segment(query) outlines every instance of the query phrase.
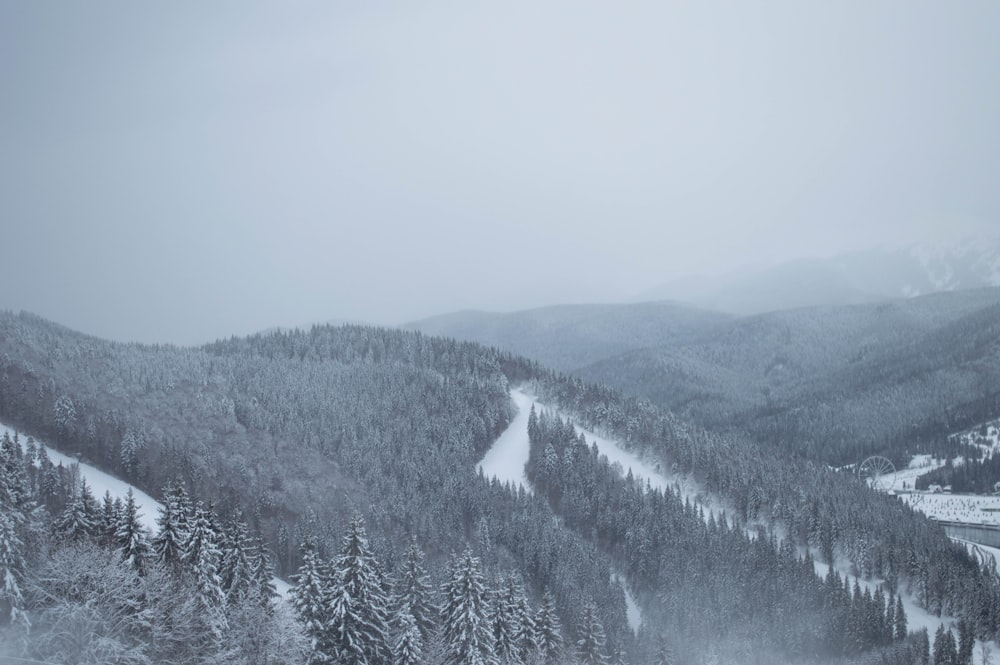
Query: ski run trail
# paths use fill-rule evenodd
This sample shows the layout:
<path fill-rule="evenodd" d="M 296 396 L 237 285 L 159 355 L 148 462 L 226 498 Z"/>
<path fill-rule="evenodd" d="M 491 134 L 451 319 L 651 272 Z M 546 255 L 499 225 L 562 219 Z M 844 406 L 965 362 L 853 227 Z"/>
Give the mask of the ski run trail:
<path fill-rule="evenodd" d="M 99 501 L 108 491 L 115 498 L 125 500 L 128 490 L 132 489 L 137 508 L 139 521 L 152 537 L 158 530 L 156 520 L 163 505 L 144 492 L 124 481 L 102 471 L 73 457 L 59 451 L 46 442 L 35 439 L 36 445 L 44 445 L 47 455 L 54 465 L 67 468 L 78 467 L 81 479 L 85 479 L 95 498 Z M 283 599 L 287 599 L 290 585 L 276 576 L 272 581 L 278 593 Z M 13 438 L 16 430 L 0 422 L 0 438 L 6 433 Z M 23 447 L 28 437 L 18 433 L 19 441 Z"/>
<path fill-rule="evenodd" d="M 514 487 L 521 485 L 530 493 L 531 487 L 523 471 L 530 453 L 527 426 L 531 407 L 538 413 L 546 412 L 566 418 L 565 414 L 546 406 L 522 387 L 511 389 L 511 398 L 517 410 L 515 417 L 476 467 L 487 478 L 495 478 Z M 577 426 L 577 432 L 582 432 L 589 444 L 596 444 L 600 453 L 608 458 L 609 463 L 620 465 L 623 476 L 631 471 L 633 476 L 647 482 L 652 489 L 679 493 L 682 499 L 688 499 L 704 508 L 707 517 L 713 514 L 717 517 L 729 512 L 726 502 L 705 492 L 693 479 L 679 474 L 665 474 L 659 463 L 648 461 L 628 450 L 612 439 Z M 918 606 L 912 597 L 904 594 L 903 601 L 910 631 L 927 628 L 931 641 L 939 625 L 956 630 L 957 621 L 955 617 L 933 615 Z M 620 583 L 625 594 L 628 622 L 633 631 L 638 630 L 642 620 L 641 612 L 623 576 L 616 572 L 611 579 Z M 850 562 L 837 560 L 835 568 L 842 576 L 847 575 L 852 586 L 855 579 L 850 573 Z M 873 591 L 883 581 L 858 579 L 863 589 L 867 587 Z M 829 569 L 829 565 L 816 561 L 815 566 L 816 574 L 825 578 Z M 979 665 L 981 657 L 978 640 L 973 662 Z M 1000 651 L 1000 645 L 990 642 L 994 654 Z"/>

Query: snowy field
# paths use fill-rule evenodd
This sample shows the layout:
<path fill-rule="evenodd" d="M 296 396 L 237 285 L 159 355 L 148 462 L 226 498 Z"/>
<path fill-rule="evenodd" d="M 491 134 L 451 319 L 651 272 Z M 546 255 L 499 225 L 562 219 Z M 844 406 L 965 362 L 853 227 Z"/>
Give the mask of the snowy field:
<path fill-rule="evenodd" d="M 907 468 L 898 470 L 892 477 L 891 482 L 887 483 L 887 488 L 896 492 L 911 491 L 915 488 L 915 482 L 918 477 L 944 465 L 944 461 L 935 459 L 928 454 L 913 456 Z"/>
<path fill-rule="evenodd" d="M 898 498 L 933 519 L 945 521 L 963 522 L 973 524 L 1000 525 L 1000 496 L 959 495 L 917 492 L 898 494 Z"/>
<path fill-rule="evenodd" d="M 524 471 L 529 455 L 528 423 L 531 407 L 535 406 L 536 412 L 540 412 L 541 408 L 532 397 L 522 390 L 511 390 L 511 397 L 517 409 L 516 415 L 505 431 L 497 439 L 477 467 L 477 471 L 482 471 L 485 477 L 498 479 L 503 483 L 509 483 L 513 486 L 521 485 L 530 492 L 531 488 Z"/>
<path fill-rule="evenodd" d="M 991 457 L 1000 447 L 1000 420 L 995 420 L 948 437 L 951 440 L 956 440 L 960 443 L 979 447 L 983 450 L 986 457 Z"/>
<path fill-rule="evenodd" d="M 46 443 L 36 439 L 36 445 L 44 445 L 48 456 L 54 465 L 68 467 L 78 465 L 80 477 L 85 479 L 95 498 L 99 500 L 108 492 L 115 498 L 125 499 L 128 489 L 132 489 L 140 523 L 153 535 L 157 532 L 156 520 L 162 505 L 147 494 L 124 481 L 60 452 Z M 272 581 L 282 598 L 287 598 L 290 585 L 279 578 L 273 578 Z M 16 430 L 0 422 L 0 438 L 6 433 L 13 438 Z M 25 435 L 18 435 L 22 448 L 28 439 Z"/>

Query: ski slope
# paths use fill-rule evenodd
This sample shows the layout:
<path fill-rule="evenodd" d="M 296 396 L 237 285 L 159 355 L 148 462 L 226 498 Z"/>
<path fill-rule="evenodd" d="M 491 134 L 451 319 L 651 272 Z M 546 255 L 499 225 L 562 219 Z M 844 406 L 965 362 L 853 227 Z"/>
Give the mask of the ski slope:
<path fill-rule="evenodd" d="M 544 411 L 566 418 L 560 411 L 547 407 L 522 388 L 515 388 L 509 392 L 517 410 L 515 417 L 486 453 L 476 469 L 488 478 L 495 478 L 514 487 L 521 486 L 528 492 L 533 491 L 524 471 L 529 455 L 528 419 L 533 406 L 537 414 Z M 708 505 L 710 511 L 721 512 L 721 502 L 708 499 L 694 482 L 679 476 L 671 477 L 661 471 L 659 464 L 647 462 L 634 453 L 626 450 L 616 441 L 576 425 L 577 430 L 583 434 L 589 444 L 596 444 L 600 454 L 606 457 L 611 464 L 619 466 L 623 476 L 631 472 L 634 477 L 648 483 L 651 488 L 665 492 L 680 491 L 682 496 Z M 637 631 L 642 623 L 641 611 L 630 591 L 624 577 L 616 573 L 612 579 L 621 584 L 625 596 L 628 622 L 633 631 Z"/>
<path fill-rule="evenodd" d="M 80 478 L 86 481 L 96 499 L 100 500 L 108 491 L 115 498 L 125 499 L 128 489 L 132 490 L 138 513 L 138 520 L 151 536 L 158 531 L 156 520 L 163 505 L 141 490 L 128 483 L 64 453 L 60 452 L 47 443 L 35 439 L 36 445 L 44 445 L 47 455 L 54 465 L 68 468 L 78 466 Z M 287 600 L 290 584 L 278 578 L 272 578 L 273 583 L 280 597 Z M 16 430 L 0 422 L 0 438 L 6 433 L 13 438 Z M 27 440 L 27 436 L 19 435 L 20 445 L 24 446 Z"/>
<path fill-rule="evenodd" d="M 530 492 L 531 488 L 523 470 L 529 456 L 528 422 L 531 408 L 535 406 L 537 412 L 540 408 L 532 397 L 522 390 L 515 389 L 509 392 L 517 410 L 515 417 L 494 443 L 477 466 L 477 471 L 481 471 L 486 478 L 496 478 L 504 484 L 509 483 L 514 487 L 521 486 Z"/>

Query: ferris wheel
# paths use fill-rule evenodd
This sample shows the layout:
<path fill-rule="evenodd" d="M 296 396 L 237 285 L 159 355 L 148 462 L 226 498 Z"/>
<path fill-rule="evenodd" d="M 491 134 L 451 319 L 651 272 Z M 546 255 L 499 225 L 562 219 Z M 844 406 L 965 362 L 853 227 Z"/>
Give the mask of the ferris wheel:
<path fill-rule="evenodd" d="M 858 465 L 857 470 L 858 477 L 870 486 L 873 490 L 885 492 L 892 488 L 896 470 L 893 464 L 887 457 L 876 455 L 867 458 Z"/>

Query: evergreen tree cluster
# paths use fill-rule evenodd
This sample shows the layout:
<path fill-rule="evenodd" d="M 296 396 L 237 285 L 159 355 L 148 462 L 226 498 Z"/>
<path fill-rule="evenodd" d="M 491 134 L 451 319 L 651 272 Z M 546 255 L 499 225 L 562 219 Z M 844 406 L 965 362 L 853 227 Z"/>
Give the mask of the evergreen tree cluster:
<path fill-rule="evenodd" d="M 298 627 L 277 604 L 270 561 L 258 538 L 252 537 L 237 516 L 222 527 L 214 510 L 191 500 L 181 486 L 167 488 L 168 501 L 158 519 L 159 532 L 153 537 L 143 528 L 131 488 L 123 500 L 106 493 L 100 503 L 72 469 L 56 467 L 57 496 L 66 496 L 65 501 L 44 505 L 37 480 L 45 477 L 44 451 L 5 434 L 0 440 L 0 500 L 4 501 L 0 519 L 16 524 L 13 539 L 5 531 L 0 536 L 0 578 L 9 583 L 3 588 L 4 614 L 0 619 L 0 654 L 49 662 L 98 663 L 250 663 L 297 662 L 295 655 L 304 643 Z"/>
<path fill-rule="evenodd" d="M 775 650 L 792 659 L 854 655 L 904 640 L 907 636 L 905 613 L 900 599 L 879 589 L 862 591 L 856 581 L 852 591 L 832 568 L 825 581 L 818 577 L 808 549 L 801 556 L 788 538 L 779 543 L 775 536 L 720 515 L 708 514 L 672 492 L 660 492 L 622 475 L 568 422 L 543 412 L 529 416 L 530 453 L 527 471 L 530 480 L 571 528 L 597 543 L 625 573 L 634 588 L 665 590 L 645 599 L 650 624 L 687 643 L 723 642 L 738 635 L 739 643 L 763 650 Z M 706 550 L 715 553 L 709 558 L 698 555 Z"/>
<path fill-rule="evenodd" d="M 436 662 L 452 665 L 484 664 L 509 665 L 580 663 L 609 663 L 607 641 L 596 603 L 585 601 L 578 623 L 576 642 L 565 639 L 552 594 L 544 592 L 537 610 L 532 607 L 518 574 L 503 575 L 492 588 L 487 582 L 480 559 L 468 548 L 450 559 L 442 582 L 436 590 L 423 566 L 424 555 L 415 543 L 410 544 L 395 574 L 387 574 L 371 549 L 362 518 L 355 515 L 348 526 L 338 553 L 329 561 L 319 556 L 314 541 L 303 543 L 303 563 L 296 576 L 291 601 L 309 639 L 308 663 L 391 663 L 402 665 Z"/>

